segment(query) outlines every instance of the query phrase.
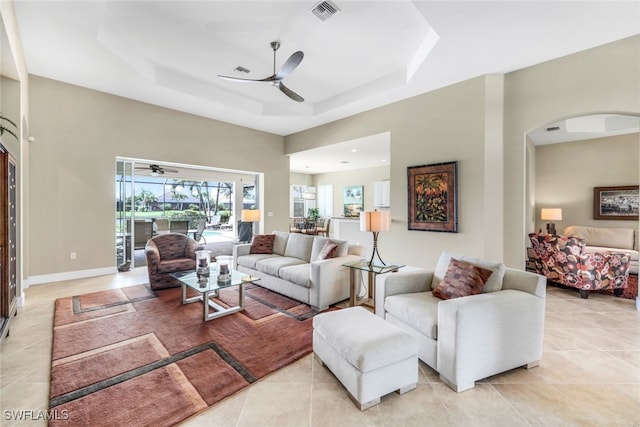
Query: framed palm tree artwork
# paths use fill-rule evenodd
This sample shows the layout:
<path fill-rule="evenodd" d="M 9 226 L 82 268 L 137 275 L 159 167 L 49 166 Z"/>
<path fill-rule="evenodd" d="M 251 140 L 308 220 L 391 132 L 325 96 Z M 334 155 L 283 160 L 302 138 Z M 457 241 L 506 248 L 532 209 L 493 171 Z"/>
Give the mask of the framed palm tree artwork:
<path fill-rule="evenodd" d="M 457 207 L 457 161 L 450 162 L 408 167 L 408 230 L 448 232 L 457 233 L 458 222 Z"/>

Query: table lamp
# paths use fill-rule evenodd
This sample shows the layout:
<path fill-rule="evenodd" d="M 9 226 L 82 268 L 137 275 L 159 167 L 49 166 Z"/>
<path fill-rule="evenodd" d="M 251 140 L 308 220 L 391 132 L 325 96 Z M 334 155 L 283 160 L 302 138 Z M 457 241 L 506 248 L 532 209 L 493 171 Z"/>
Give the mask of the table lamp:
<path fill-rule="evenodd" d="M 373 266 L 374 257 L 377 255 L 379 261 L 384 265 L 387 265 L 381 258 L 377 246 L 378 234 L 382 231 L 389 231 L 391 228 L 391 215 L 390 211 L 365 211 L 360 213 L 360 230 L 369 232 L 369 231 L 373 233 L 373 249 L 370 261 L 368 262 L 369 268 Z"/>
<path fill-rule="evenodd" d="M 546 224 L 547 234 L 556 234 L 556 230 L 555 225 L 552 221 L 562 221 L 562 209 L 558 208 L 542 208 L 540 218 L 544 221 L 551 221 Z"/>
<path fill-rule="evenodd" d="M 254 232 L 253 228 L 255 223 L 260 221 L 261 214 L 260 210 L 254 209 L 243 209 L 241 213 L 241 222 L 251 223 L 250 231 L 250 235 L 246 235 L 246 232 L 242 233 L 239 229 L 239 237 L 241 241 L 251 241 Z M 240 236 L 241 233 L 244 236 Z"/>

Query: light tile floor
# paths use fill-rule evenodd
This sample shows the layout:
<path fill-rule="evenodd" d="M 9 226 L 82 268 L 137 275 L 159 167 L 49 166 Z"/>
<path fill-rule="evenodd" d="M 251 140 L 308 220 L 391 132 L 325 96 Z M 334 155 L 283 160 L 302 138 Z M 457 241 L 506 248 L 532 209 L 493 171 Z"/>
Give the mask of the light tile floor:
<path fill-rule="evenodd" d="M 184 423 L 189 426 L 491 426 L 640 426 L 640 313 L 635 308 L 635 301 L 594 294 L 587 300 L 579 298 L 576 291 L 548 287 L 544 350 L 540 366 L 531 370 L 518 369 L 477 382 L 476 388 L 457 394 L 443 384 L 432 369 L 421 362 L 418 388 L 403 395 L 393 393 L 384 397 L 379 405 L 363 412 L 358 411 L 336 378 L 310 355 L 236 394 Z M 53 302 L 56 298 L 146 282 L 146 268 L 137 268 L 129 272 L 114 275 L 34 286 L 26 291 L 26 306 L 20 309 L 11 328 L 11 334 L 0 349 L 0 425 L 46 425 L 45 421 L 14 422 L 8 410 L 45 410 L 48 402 L 52 332 Z"/>

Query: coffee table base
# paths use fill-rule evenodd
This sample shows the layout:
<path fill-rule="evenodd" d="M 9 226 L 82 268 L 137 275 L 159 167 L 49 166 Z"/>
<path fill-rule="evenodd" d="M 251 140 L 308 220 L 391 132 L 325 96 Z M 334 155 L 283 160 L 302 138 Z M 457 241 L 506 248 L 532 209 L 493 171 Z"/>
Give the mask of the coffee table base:
<path fill-rule="evenodd" d="M 182 303 L 183 305 L 200 301 L 203 303 L 203 321 L 207 321 L 244 310 L 244 283 L 238 284 L 239 300 L 238 306 L 224 307 L 209 298 L 218 297 L 219 295 L 218 290 L 205 291 L 193 297 L 187 297 L 186 292 L 187 285 L 183 284 L 181 285 L 182 289 Z M 210 307 L 214 309 L 214 312 L 210 312 Z"/>

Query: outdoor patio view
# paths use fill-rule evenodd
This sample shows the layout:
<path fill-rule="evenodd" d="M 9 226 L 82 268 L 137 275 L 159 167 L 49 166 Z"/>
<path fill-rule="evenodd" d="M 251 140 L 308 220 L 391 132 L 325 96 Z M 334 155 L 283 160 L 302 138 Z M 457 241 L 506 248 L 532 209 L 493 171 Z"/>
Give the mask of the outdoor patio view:
<path fill-rule="evenodd" d="M 117 201 L 116 212 L 116 232 L 117 264 L 120 270 L 124 270 L 130 268 L 131 251 L 132 245 L 134 251 L 143 251 L 147 241 L 155 235 L 170 232 L 178 232 L 190 235 L 201 242 L 228 241 L 236 239 L 236 231 L 234 227 L 234 182 L 212 181 L 201 181 L 141 175 L 131 176 L 119 176 L 116 192 Z M 244 185 L 243 190 L 243 209 L 255 209 L 255 185 Z M 144 255 L 133 252 L 136 261 Z M 132 228 L 132 216 L 134 221 Z"/>

